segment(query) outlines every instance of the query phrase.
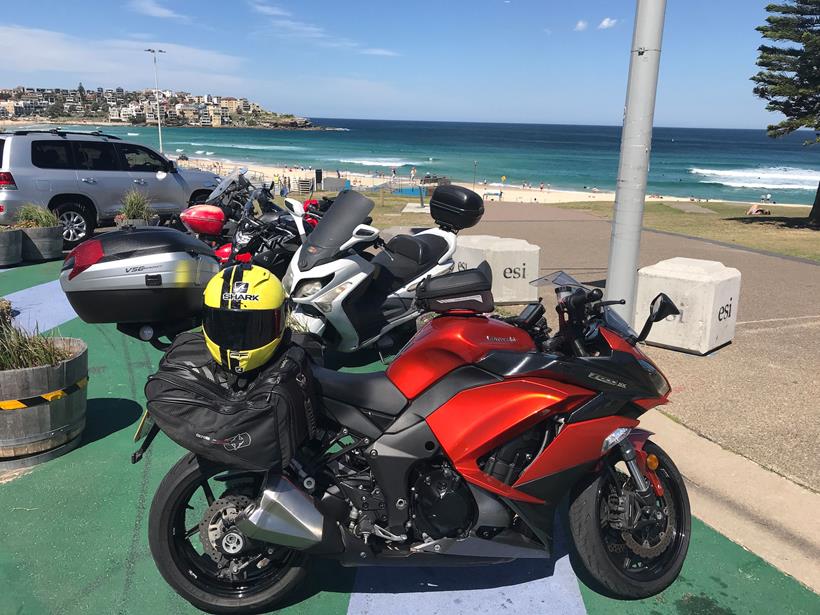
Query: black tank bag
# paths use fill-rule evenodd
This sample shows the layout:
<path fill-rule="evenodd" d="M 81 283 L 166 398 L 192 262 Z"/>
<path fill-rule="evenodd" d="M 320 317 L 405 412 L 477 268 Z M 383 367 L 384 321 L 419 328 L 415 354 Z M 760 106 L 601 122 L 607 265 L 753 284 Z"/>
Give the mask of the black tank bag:
<path fill-rule="evenodd" d="M 314 384 L 308 356 L 301 347 L 290 344 L 286 336 L 273 360 L 250 376 L 242 376 L 249 381 L 238 390 L 233 386 L 237 378 L 223 371 L 211 356 L 201 333 L 186 333 L 178 336 L 161 361 L 158 371 L 149 377 L 145 389 L 149 412 L 160 429 L 181 446 L 202 457 L 235 469 L 279 471 L 288 464 L 300 445 L 315 433 Z"/>

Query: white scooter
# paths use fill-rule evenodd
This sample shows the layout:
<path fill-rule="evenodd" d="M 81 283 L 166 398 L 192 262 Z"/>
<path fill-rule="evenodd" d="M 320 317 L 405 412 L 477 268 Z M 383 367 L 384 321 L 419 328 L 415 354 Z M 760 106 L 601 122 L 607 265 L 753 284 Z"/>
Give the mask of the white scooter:
<path fill-rule="evenodd" d="M 343 352 L 352 352 L 371 345 L 391 330 L 421 314 L 413 302 L 417 285 L 425 278 L 438 276 L 453 270 L 457 231 L 476 225 L 484 213 L 483 199 L 475 193 L 459 186 L 447 185 L 436 188 L 430 202 L 430 213 L 440 228 L 425 230 L 413 235 L 397 235 L 385 243 L 379 238 L 379 230 L 367 224 L 374 205 L 373 201 L 352 190 L 343 191 L 291 260 L 283 285 L 292 302 L 291 319 L 296 330 L 321 337 L 326 347 Z M 289 200 L 287 204 L 300 226 L 301 203 Z M 372 247 L 382 247 L 375 256 L 365 250 Z"/>

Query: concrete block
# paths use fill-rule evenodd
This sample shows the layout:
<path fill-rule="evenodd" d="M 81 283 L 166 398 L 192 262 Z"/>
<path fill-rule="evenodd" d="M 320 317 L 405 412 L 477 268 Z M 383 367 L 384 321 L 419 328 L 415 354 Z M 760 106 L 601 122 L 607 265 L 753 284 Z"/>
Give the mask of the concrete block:
<path fill-rule="evenodd" d="M 472 269 L 486 259 L 493 271 L 493 283 L 492 290 L 496 303 L 525 303 L 538 300 L 537 288 L 528 283 L 539 276 L 539 267 L 540 247 L 529 243 L 524 240 L 484 235 L 458 236 L 454 258 L 456 270 Z"/>
<path fill-rule="evenodd" d="M 734 338 L 741 283 L 741 273 L 737 269 L 726 267 L 720 262 L 677 257 L 640 269 L 638 273 L 638 285 L 635 308 L 635 328 L 639 331 L 648 316 L 650 302 L 660 292 L 666 293 L 675 303 L 682 313 L 655 324 L 648 338 L 648 343 L 703 355 L 730 342 Z"/>

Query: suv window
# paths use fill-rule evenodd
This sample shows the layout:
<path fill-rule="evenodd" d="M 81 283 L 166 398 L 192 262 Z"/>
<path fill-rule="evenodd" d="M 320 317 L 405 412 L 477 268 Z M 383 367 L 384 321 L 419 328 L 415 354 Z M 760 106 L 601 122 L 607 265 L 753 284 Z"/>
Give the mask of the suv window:
<path fill-rule="evenodd" d="M 165 171 L 167 167 L 167 162 L 158 155 L 146 148 L 137 145 L 121 143 L 117 145 L 124 168 L 130 171 L 153 172 Z"/>
<path fill-rule="evenodd" d="M 112 171 L 119 170 L 116 154 L 113 144 L 105 142 L 79 141 L 72 142 L 74 153 L 74 157 L 76 161 L 76 168 L 84 170 L 107 171 Z"/>
<path fill-rule="evenodd" d="M 67 141 L 57 140 L 42 140 L 31 142 L 31 159 L 33 165 L 40 168 L 57 169 L 73 169 L 70 145 Z"/>
<path fill-rule="evenodd" d="M 0 167 L 2 167 L 3 163 L 3 157 L 4 151 L 5 139 L 0 138 Z"/>

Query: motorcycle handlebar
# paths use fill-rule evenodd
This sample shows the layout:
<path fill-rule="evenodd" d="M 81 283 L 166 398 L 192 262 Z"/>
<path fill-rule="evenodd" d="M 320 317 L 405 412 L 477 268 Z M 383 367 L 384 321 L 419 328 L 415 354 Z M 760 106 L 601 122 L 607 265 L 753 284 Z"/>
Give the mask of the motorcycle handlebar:
<path fill-rule="evenodd" d="M 567 300 L 568 308 L 573 311 L 580 310 L 587 304 L 600 301 L 603 296 L 603 292 L 597 288 L 590 291 L 586 291 L 582 289 L 577 289 Z"/>

